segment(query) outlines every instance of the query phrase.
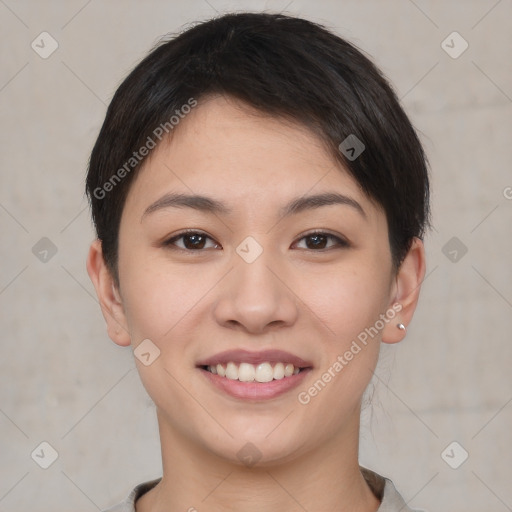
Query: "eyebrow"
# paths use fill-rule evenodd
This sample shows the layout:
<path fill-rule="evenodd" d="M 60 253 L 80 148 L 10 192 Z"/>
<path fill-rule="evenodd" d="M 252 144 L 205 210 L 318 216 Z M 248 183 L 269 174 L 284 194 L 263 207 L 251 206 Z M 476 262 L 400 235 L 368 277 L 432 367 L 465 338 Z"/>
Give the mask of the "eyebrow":
<path fill-rule="evenodd" d="M 321 194 L 300 197 L 293 200 L 282 208 L 280 214 L 284 217 L 299 213 L 305 210 L 310 209 L 338 204 L 350 206 L 354 209 L 366 219 L 367 217 L 366 213 L 360 203 L 350 197 L 337 193 L 325 193 Z"/>
<path fill-rule="evenodd" d="M 207 213 L 223 215 L 227 215 L 231 214 L 233 210 L 229 208 L 221 202 L 212 198 L 200 195 L 194 195 L 175 193 L 168 193 L 163 196 L 147 207 L 142 216 L 141 221 L 148 215 L 159 210 L 172 207 L 179 208 L 190 208 Z M 280 216 L 285 217 L 299 213 L 309 209 L 338 204 L 350 206 L 366 219 L 368 218 L 362 206 L 354 199 L 339 193 L 324 193 L 320 194 L 299 197 L 290 201 L 290 202 L 280 209 Z"/>

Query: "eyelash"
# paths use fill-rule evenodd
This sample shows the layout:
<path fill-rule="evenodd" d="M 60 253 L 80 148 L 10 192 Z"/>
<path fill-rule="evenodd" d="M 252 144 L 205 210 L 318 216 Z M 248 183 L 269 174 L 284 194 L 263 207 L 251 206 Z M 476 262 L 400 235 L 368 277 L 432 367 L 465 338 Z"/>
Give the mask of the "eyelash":
<path fill-rule="evenodd" d="M 351 245 L 344 239 L 330 233 L 321 231 L 313 231 L 301 236 L 298 240 L 299 241 L 315 236 L 320 235 L 336 241 L 336 244 L 326 248 L 316 250 L 314 249 L 304 249 L 315 252 L 323 252 L 335 248 L 347 248 Z M 175 249 L 187 252 L 204 252 L 204 250 L 212 248 L 200 249 L 189 249 L 176 246 L 175 242 L 188 235 L 199 235 L 213 241 L 213 239 L 205 233 L 197 230 L 186 230 L 165 241 L 163 245 L 169 248 Z"/>

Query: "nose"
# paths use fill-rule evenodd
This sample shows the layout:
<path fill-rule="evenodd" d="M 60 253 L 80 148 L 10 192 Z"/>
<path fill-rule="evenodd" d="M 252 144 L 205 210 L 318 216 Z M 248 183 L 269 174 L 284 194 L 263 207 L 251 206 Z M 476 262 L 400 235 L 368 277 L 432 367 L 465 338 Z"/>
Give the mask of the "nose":
<path fill-rule="evenodd" d="M 291 286 L 286 281 L 286 274 L 277 266 L 275 261 L 271 261 L 264 251 L 254 262 L 248 263 L 235 255 L 234 267 L 221 283 L 218 299 L 214 308 L 214 314 L 217 322 L 222 326 L 241 330 L 253 334 L 263 333 L 293 325 L 298 319 L 298 299 L 294 294 Z"/>

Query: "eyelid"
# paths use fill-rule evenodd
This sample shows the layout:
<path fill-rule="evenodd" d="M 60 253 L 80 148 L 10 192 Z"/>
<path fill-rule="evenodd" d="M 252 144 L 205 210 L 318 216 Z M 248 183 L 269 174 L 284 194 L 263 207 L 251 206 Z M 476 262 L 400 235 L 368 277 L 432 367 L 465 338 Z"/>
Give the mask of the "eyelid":
<path fill-rule="evenodd" d="M 214 242 L 218 246 L 222 247 L 220 243 L 215 240 L 211 235 L 199 229 L 188 228 L 175 234 L 172 237 L 164 239 L 163 246 L 172 246 L 176 249 L 188 252 L 204 252 L 205 249 L 199 249 L 195 250 L 191 249 L 186 249 L 179 247 L 173 243 L 188 234 L 198 234 Z M 350 247 L 350 243 L 346 238 L 341 235 L 335 234 L 327 230 L 315 229 L 302 234 L 293 242 L 292 246 L 296 244 L 309 236 L 318 235 L 323 235 L 329 238 L 336 240 L 337 244 L 333 247 Z M 312 249 L 302 249 L 304 250 L 308 250 L 312 252 L 322 252 L 330 249 L 326 249 L 320 249 L 316 250 Z"/>
<path fill-rule="evenodd" d="M 310 236 L 317 235 L 323 235 L 336 240 L 337 244 L 335 247 L 347 248 L 351 246 L 350 242 L 342 235 L 333 233 L 328 230 L 316 229 L 311 230 L 311 231 L 301 234 L 296 240 L 293 245 Z M 309 250 L 312 252 L 322 252 L 330 249 Z"/>
<path fill-rule="evenodd" d="M 197 234 L 203 236 L 208 239 L 214 242 L 216 245 L 221 246 L 221 244 L 215 240 L 212 236 L 202 230 L 198 229 L 191 228 L 187 228 L 175 234 L 170 237 L 164 239 L 162 243 L 163 246 L 171 246 L 175 249 L 191 253 L 193 252 L 197 253 L 204 252 L 205 249 L 201 249 L 195 250 L 186 249 L 176 246 L 174 242 L 175 242 L 184 236 L 188 234 Z"/>

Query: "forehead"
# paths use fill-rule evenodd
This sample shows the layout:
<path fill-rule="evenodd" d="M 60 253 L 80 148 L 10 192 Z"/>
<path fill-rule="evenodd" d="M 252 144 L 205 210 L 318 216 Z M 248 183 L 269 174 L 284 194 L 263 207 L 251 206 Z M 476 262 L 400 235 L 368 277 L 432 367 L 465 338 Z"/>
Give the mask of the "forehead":
<path fill-rule="evenodd" d="M 124 209 L 141 211 L 165 193 L 172 191 L 189 194 L 199 194 L 222 199 L 225 203 L 255 214 L 263 208 L 279 208 L 292 197 L 336 191 L 350 196 L 364 206 L 365 211 L 374 216 L 381 215 L 380 209 L 364 194 L 355 180 L 328 151 L 323 141 L 307 127 L 284 119 L 263 114 L 231 98 L 213 97 L 200 102 L 174 129 L 171 137 L 161 142 L 150 155 L 131 186 Z"/>

